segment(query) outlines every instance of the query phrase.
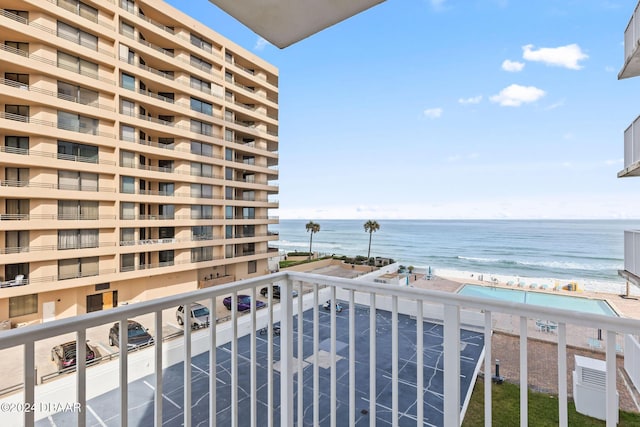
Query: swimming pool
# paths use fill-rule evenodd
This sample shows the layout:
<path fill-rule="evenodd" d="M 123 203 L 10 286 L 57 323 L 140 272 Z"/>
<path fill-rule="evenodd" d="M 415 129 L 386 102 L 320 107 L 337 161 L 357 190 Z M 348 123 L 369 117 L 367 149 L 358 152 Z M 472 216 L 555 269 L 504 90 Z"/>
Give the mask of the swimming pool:
<path fill-rule="evenodd" d="M 535 292 L 504 288 L 466 284 L 457 292 L 462 295 L 490 298 L 500 300 L 515 302 L 561 309 L 565 309 L 588 313 L 618 317 L 617 314 L 605 300 L 577 297 L 539 292 Z"/>

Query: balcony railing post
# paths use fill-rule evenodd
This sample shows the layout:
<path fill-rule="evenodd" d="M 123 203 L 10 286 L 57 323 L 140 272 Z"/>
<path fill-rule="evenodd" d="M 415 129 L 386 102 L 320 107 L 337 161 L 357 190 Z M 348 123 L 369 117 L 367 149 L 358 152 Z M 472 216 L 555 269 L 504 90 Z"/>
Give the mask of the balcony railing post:
<path fill-rule="evenodd" d="M 444 341 L 443 345 L 444 349 L 444 368 L 443 372 L 444 378 L 444 425 L 448 427 L 460 427 L 460 312 L 458 306 L 448 305 L 444 305 Z"/>
<path fill-rule="evenodd" d="M 86 329 L 80 329 L 77 331 L 76 342 L 76 364 L 77 368 L 76 383 L 76 401 L 80 406 L 80 408 L 86 408 L 86 333 Z M 86 427 L 86 412 L 84 409 L 77 412 L 77 427 Z"/>
<path fill-rule="evenodd" d="M 292 281 L 289 279 L 280 282 L 280 306 L 281 310 L 280 363 L 280 382 L 281 427 L 288 427 L 293 425 L 293 394 L 293 380 L 294 370 L 292 357 L 293 353 L 293 316 L 292 293 Z M 302 389 L 302 384 L 298 386 Z"/>
<path fill-rule="evenodd" d="M 616 332 L 607 330 L 606 335 L 606 427 L 614 427 L 617 425 L 618 417 L 618 403 L 616 387 L 616 373 L 617 369 L 616 358 Z"/>
<path fill-rule="evenodd" d="M 568 425 L 567 376 L 567 356 L 566 345 L 567 341 L 566 336 L 566 325 L 563 321 L 558 324 L 558 393 L 559 415 L 559 427 L 567 427 Z"/>
<path fill-rule="evenodd" d="M 484 366 L 484 397 L 485 403 L 484 408 L 485 422 L 485 426 L 492 426 L 492 377 L 491 373 L 492 359 L 491 345 L 492 339 L 492 312 L 486 309 L 484 319 L 484 329 L 485 327 L 484 336 L 485 353 Z"/>
<path fill-rule="evenodd" d="M 521 427 L 527 427 L 528 423 L 528 373 L 527 366 L 528 368 L 527 337 L 527 324 L 528 320 L 527 317 L 522 316 L 520 319 L 520 423 Z"/>

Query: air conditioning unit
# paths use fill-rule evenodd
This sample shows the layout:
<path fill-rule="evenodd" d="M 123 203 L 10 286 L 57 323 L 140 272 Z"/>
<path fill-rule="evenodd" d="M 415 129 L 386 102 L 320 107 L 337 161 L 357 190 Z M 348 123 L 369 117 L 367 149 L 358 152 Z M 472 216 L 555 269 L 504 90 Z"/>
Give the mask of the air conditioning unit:
<path fill-rule="evenodd" d="M 573 372 L 573 394 L 576 410 L 578 412 L 585 415 L 602 420 L 606 420 L 606 361 L 575 355 L 575 369 Z M 616 390 L 616 409 L 618 408 L 618 394 Z M 618 423 L 618 412 L 616 411 L 616 417 L 615 422 Z"/>

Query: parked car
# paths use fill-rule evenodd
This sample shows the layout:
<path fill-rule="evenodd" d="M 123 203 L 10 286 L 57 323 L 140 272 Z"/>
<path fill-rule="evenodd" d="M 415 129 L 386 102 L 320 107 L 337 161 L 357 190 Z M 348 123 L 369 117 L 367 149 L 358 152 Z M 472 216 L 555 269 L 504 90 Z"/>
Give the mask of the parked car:
<path fill-rule="evenodd" d="M 191 311 L 190 316 L 193 329 L 204 327 L 208 327 L 210 324 L 210 314 L 209 309 L 205 306 L 196 302 L 191 305 Z M 176 318 L 179 325 L 184 325 L 185 310 L 185 306 L 178 306 L 176 313 Z"/>
<path fill-rule="evenodd" d="M 140 323 L 132 320 L 128 320 L 128 339 L 127 344 L 129 350 L 142 346 L 154 344 L 154 338 L 148 333 L 148 329 L 144 328 Z M 110 328 L 108 340 L 110 346 L 119 346 L 119 329 L 120 323 L 117 322 Z"/>
<path fill-rule="evenodd" d="M 237 295 L 237 310 L 241 312 L 247 311 L 251 309 L 251 297 L 247 295 Z M 231 310 L 231 296 L 224 298 L 223 303 L 228 310 Z M 266 306 L 266 304 L 259 300 L 254 301 L 256 305 L 256 309 L 258 309 Z"/>
<path fill-rule="evenodd" d="M 272 289 L 273 298 L 280 299 L 280 285 L 273 285 L 273 291 Z M 264 297 L 268 297 L 268 287 L 263 287 L 260 291 L 261 295 Z M 296 297 L 298 296 L 298 292 L 296 290 L 292 290 L 292 297 Z"/>
<path fill-rule="evenodd" d="M 51 360 L 55 362 L 59 371 L 76 365 L 76 341 L 72 341 L 53 347 L 51 351 Z M 94 351 L 86 343 L 86 361 L 90 362 L 94 360 L 96 356 Z"/>

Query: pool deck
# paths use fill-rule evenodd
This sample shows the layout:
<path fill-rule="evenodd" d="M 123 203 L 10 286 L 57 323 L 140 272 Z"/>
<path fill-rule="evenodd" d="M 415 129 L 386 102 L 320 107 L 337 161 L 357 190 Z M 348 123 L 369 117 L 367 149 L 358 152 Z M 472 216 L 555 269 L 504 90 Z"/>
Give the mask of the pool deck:
<path fill-rule="evenodd" d="M 606 300 L 613 309 L 622 317 L 640 319 L 640 299 L 632 298 L 624 298 L 616 294 L 581 291 L 549 290 L 519 288 L 501 283 L 494 283 L 475 280 L 452 279 L 435 276 L 430 280 L 426 280 L 422 274 L 410 277 L 410 286 L 426 289 L 455 293 L 465 284 L 472 284 L 535 292 L 543 292 L 560 295 Z M 528 325 L 528 375 L 530 388 L 553 394 L 558 393 L 557 368 L 557 333 L 539 331 L 535 324 L 535 319 L 530 319 Z M 494 335 L 492 341 L 492 357 L 500 360 L 500 373 L 508 382 L 519 383 L 519 341 L 520 317 L 497 313 L 494 316 Z M 592 348 L 589 344 L 597 340 L 597 330 L 567 324 L 567 384 L 571 395 L 572 374 L 574 367 L 574 355 L 579 355 L 604 360 L 604 341 L 601 349 Z M 640 394 L 631 384 L 623 369 L 624 361 L 621 352 L 617 358 L 618 373 L 617 377 L 620 407 L 623 411 L 640 412 Z M 341 277 L 356 277 L 349 274 L 353 271 L 345 267 L 334 266 L 309 272 Z M 622 337 L 618 337 L 618 343 L 623 351 Z M 494 366 L 490 368 L 493 375 Z"/>

